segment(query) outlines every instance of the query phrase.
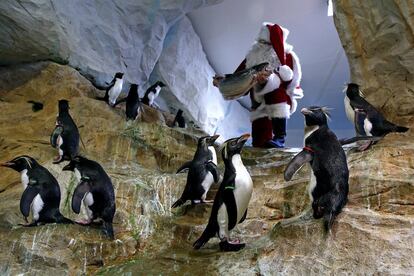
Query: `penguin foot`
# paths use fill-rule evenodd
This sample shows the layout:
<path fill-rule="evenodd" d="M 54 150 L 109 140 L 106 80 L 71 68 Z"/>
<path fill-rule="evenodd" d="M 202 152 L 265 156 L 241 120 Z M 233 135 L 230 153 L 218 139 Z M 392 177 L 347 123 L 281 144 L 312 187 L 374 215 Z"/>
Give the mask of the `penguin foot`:
<path fill-rule="evenodd" d="M 79 220 L 75 220 L 75 223 L 81 225 L 89 225 L 93 222 L 90 220 L 81 219 Z"/>
<path fill-rule="evenodd" d="M 220 250 L 224 252 L 233 252 L 238 251 L 244 248 L 245 247 L 245 243 L 243 243 L 237 242 L 239 243 L 234 243 L 234 241 L 230 242 L 226 240 L 219 242 L 219 244 Z"/>
<path fill-rule="evenodd" d="M 209 204 L 214 203 L 214 200 L 203 200 L 202 203 Z"/>
<path fill-rule="evenodd" d="M 64 161 L 64 160 L 63 156 L 57 155 L 59 156 L 56 156 L 53 160 L 53 164 L 58 164 Z"/>
<path fill-rule="evenodd" d="M 28 223 L 18 224 L 19 226 L 28 227 L 33 227 L 38 225 L 37 222 L 31 222 L 33 223 Z"/>
<path fill-rule="evenodd" d="M 372 142 L 370 141 L 368 142 L 367 142 L 358 147 L 358 150 L 361 151 L 361 152 L 366 150 L 369 149 L 372 144 Z"/>

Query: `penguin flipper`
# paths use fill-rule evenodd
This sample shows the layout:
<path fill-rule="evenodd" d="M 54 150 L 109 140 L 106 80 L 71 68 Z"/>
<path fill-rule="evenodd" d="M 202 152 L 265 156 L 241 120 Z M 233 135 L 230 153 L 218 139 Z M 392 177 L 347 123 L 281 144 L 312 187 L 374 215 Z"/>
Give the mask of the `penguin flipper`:
<path fill-rule="evenodd" d="M 57 125 L 59 126 L 56 126 L 52 133 L 50 137 L 50 142 L 53 147 L 56 148 L 57 144 L 57 140 L 60 134 L 61 135 L 63 132 L 63 126 Z"/>
<path fill-rule="evenodd" d="M 185 162 L 177 171 L 176 174 L 184 172 L 184 171 L 189 169 L 191 165 L 192 161 L 187 161 L 189 162 Z"/>
<path fill-rule="evenodd" d="M 293 176 L 305 163 L 310 162 L 313 158 L 313 154 L 307 150 L 303 150 L 295 156 L 289 163 L 286 168 L 284 173 L 284 177 L 285 181 L 290 181 Z"/>
<path fill-rule="evenodd" d="M 89 182 L 85 180 L 81 180 L 81 181 L 76 188 L 73 194 L 72 201 L 72 210 L 77 214 L 81 213 L 80 212 L 81 205 L 82 201 L 83 200 L 86 193 L 90 191 Z"/>
<path fill-rule="evenodd" d="M 207 172 L 208 170 L 213 176 L 214 181 L 216 184 L 219 180 L 219 174 L 217 168 L 217 166 L 210 160 L 206 165 Z"/>
<path fill-rule="evenodd" d="M 237 222 L 237 206 L 236 201 L 234 196 L 235 182 L 235 175 L 234 178 L 232 177 L 233 181 L 232 182 L 228 181 L 226 181 L 227 183 L 225 187 L 224 185 L 223 196 L 222 194 L 223 199 L 223 203 L 225 204 L 228 216 L 228 226 L 229 230 L 233 229 L 236 226 Z"/>
<path fill-rule="evenodd" d="M 28 185 L 22 195 L 20 202 L 20 210 L 23 216 L 26 218 L 29 216 L 30 210 L 31 205 L 35 197 L 38 195 L 39 191 L 37 187 Z"/>
<path fill-rule="evenodd" d="M 358 135 L 362 136 L 366 136 L 368 134 L 365 132 L 364 123 L 364 122 L 367 117 L 367 115 L 365 111 L 361 109 L 355 109 L 355 113 L 354 120 L 355 130 L 357 134 Z"/>
<path fill-rule="evenodd" d="M 241 223 L 246 219 L 247 215 L 247 208 L 243 216 L 240 220 L 239 223 Z"/>
<path fill-rule="evenodd" d="M 126 96 L 125 98 L 123 98 L 117 101 L 113 106 L 113 107 L 117 107 L 115 106 L 119 104 L 127 101 L 127 100 Z"/>
<path fill-rule="evenodd" d="M 353 143 L 359 141 L 367 140 L 370 141 L 378 141 L 382 139 L 384 137 L 380 136 L 357 136 L 347 139 L 340 139 L 339 141 L 342 146 L 345 145 Z"/>

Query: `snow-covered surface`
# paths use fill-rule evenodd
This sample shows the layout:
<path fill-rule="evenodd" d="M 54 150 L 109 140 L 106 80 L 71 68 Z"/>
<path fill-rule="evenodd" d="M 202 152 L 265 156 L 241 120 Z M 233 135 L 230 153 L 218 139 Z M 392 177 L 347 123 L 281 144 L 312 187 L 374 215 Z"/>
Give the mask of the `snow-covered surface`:
<path fill-rule="evenodd" d="M 244 108 L 236 101 L 225 101 L 216 87 L 212 86 L 212 77 L 216 74 L 209 64 L 199 39 L 192 27 L 190 20 L 186 16 L 171 27 L 165 39 L 164 48 L 156 66 L 154 70 L 154 74 L 151 78 L 152 82 L 160 78 L 170 88 L 163 90 L 161 96 L 171 92 L 174 96 L 165 101 L 183 110 L 204 130 L 210 134 L 216 133 L 221 134 L 221 139 L 226 139 L 249 131 L 250 127 L 248 111 Z M 173 98 L 179 99 L 175 104 Z"/>
<path fill-rule="evenodd" d="M 78 0 L 69 1 L 51 0 L 28 0 L 26 1 L 0 1 L 0 64 L 9 64 L 42 60 L 53 60 L 73 66 L 98 86 L 105 86 L 112 78 L 115 72 L 124 72 L 126 83 L 138 83 L 141 96 L 154 78 L 161 78 L 169 87 L 161 90 L 161 97 L 157 101 L 162 108 L 180 107 L 200 128 L 211 134 L 216 132 L 222 134 L 222 139 L 248 132 L 250 128 L 248 117 L 248 111 L 235 101 L 225 102 L 216 88 L 212 86 L 212 78 L 215 74 L 206 57 L 198 36 L 185 14 L 196 9 L 222 2 L 224 0 L 209 0 L 143 1 L 125 0 L 121 1 L 97 0 L 86 1 Z M 130 85 L 124 85 L 123 92 L 127 92 Z M 153 71 L 158 61 L 157 69 Z M 153 77 L 149 80 L 151 73 Z"/>

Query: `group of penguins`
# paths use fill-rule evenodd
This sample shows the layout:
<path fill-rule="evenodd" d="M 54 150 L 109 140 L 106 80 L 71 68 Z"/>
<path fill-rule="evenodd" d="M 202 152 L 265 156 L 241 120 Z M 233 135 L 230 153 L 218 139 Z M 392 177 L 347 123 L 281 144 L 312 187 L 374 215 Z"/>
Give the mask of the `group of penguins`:
<path fill-rule="evenodd" d="M 53 163 L 69 162 L 61 170 L 73 172 L 78 183 L 72 195 L 72 210 L 79 215 L 83 203 L 88 219 L 73 221 L 63 216 L 59 209 L 61 194 L 57 179 L 33 158 L 24 154 L 0 165 L 13 169 L 21 174 L 21 180 L 24 190 L 20 202 L 20 210 L 26 222 L 23 226 L 35 226 L 45 223 L 74 223 L 85 225 L 100 223 L 104 234 L 111 239 L 115 239 L 112 223 L 116 209 L 114 189 L 111 179 L 99 163 L 79 155 L 79 146 L 80 138 L 79 131 L 69 112 L 69 102 L 61 99 L 58 103 L 58 113 L 55 127 L 50 138 L 50 143 L 59 152 Z M 328 128 L 329 108 L 314 106 L 301 109 L 305 122 L 304 148 L 286 165 L 283 178 L 288 182 L 298 170 L 306 163 L 310 164 L 312 171 L 309 189 L 314 219 L 323 218 L 326 231 L 330 231 L 335 219 L 347 202 L 349 173 L 343 145 L 362 141 L 366 143 L 359 150 L 365 150 L 391 132 L 406 132 L 408 128 L 399 126 L 387 121 L 379 111 L 364 99 L 358 85 L 351 83 L 346 86 L 345 107 L 348 118 L 354 123 L 357 136 L 341 140 Z M 234 227 L 246 219 L 248 206 L 253 192 L 253 181 L 241 158 L 241 150 L 251 135 L 245 133 L 239 137 L 229 139 L 222 144 L 220 149 L 225 168 L 222 178 L 217 167 L 217 155 L 214 145 L 219 135 L 199 137 L 197 148 L 192 160 L 183 164 L 176 173 L 188 171 L 186 186 L 180 198 L 171 207 L 177 208 L 189 201 L 193 204 L 207 203 L 206 196 L 213 183 L 221 183 L 213 201 L 211 213 L 207 226 L 199 239 L 193 243 L 194 249 L 199 249 L 213 237 L 218 236 L 220 240 L 219 245 L 221 251 L 238 251 L 246 246 L 237 239 L 231 239 L 230 234 Z M 117 73 L 106 91 L 104 99 L 109 105 L 114 106 L 119 103 L 117 99 L 122 89 L 122 73 Z M 152 105 L 163 84 L 159 82 L 149 88 L 142 102 Z M 127 118 L 135 119 L 137 115 L 128 106 L 132 98 L 138 97 L 137 85 L 132 84 L 127 99 Z M 31 211 L 32 223 L 27 221 Z M 136 112 L 139 108 L 139 104 L 134 107 Z"/>
<path fill-rule="evenodd" d="M 154 100 L 159 96 L 161 89 L 166 86 L 163 82 L 159 81 L 156 82 L 151 86 L 147 89 L 142 99 L 139 98 L 138 89 L 138 84 L 132 83 L 130 86 L 129 91 L 127 97 L 118 100 L 123 88 L 124 83 L 123 76 L 124 74 L 120 72 L 117 72 L 112 80 L 106 88 L 106 92 L 104 97 L 97 97 L 96 99 L 104 101 L 111 107 L 115 107 L 119 104 L 125 102 L 125 114 L 127 120 L 136 120 L 141 111 L 141 103 L 142 103 L 151 107 L 158 107 Z M 174 119 L 173 126 L 177 126 L 181 128 L 185 128 L 186 126 L 185 118 L 183 116 L 183 111 L 179 109 Z"/>

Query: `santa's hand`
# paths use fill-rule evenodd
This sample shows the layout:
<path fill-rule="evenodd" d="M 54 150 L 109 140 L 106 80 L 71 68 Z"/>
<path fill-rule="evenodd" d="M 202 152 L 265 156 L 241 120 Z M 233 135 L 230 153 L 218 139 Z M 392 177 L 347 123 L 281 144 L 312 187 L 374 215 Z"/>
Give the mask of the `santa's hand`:
<path fill-rule="evenodd" d="M 213 78 L 213 84 L 215 87 L 219 87 L 219 85 L 220 81 L 224 78 L 223 76 L 215 75 Z"/>
<path fill-rule="evenodd" d="M 265 84 L 268 80 L 268 78 L 271 74 L 271 72 L 267 71 L 261 71 L 257 73 L 254 79 L 256 81 L 260 84 Z"/>

